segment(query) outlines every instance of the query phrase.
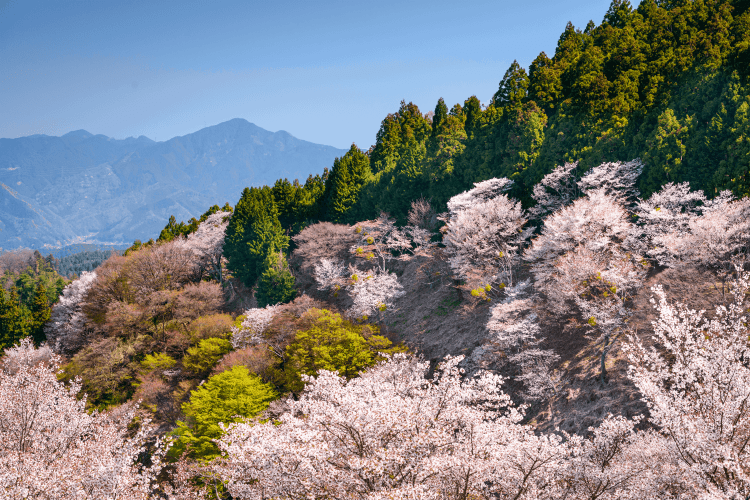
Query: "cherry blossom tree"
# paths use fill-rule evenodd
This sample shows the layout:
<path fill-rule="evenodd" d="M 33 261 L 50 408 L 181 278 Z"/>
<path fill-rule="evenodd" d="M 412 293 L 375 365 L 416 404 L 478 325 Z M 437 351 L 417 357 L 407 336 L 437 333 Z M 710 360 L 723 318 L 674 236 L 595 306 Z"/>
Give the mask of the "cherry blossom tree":
<path fill-rule="evenodd" d="M 635 231 L 637 238 L 643 241 L 646 253 L 661 265 L 668 266 L 673 266 L 677 264 L 675 252 L 670 251 L 671 242 L 675 237 L 680 239 L 689 234 L 690 221 L 699 216 L 706 201 L 705 196 L 702 191 L 690 191 L 689 182 L 678 184 L 668 183 L 664 185 L 660 191 L 654 193 L 646 200 L 639 200 L 636 207 L 635 214 L 639 218 Z"/>
<path fill-rule="evenodd" d="M 86 317 L 82 311 L 82 305 L 88 291 L 97 278 L 96 272 L 83 271 L 80 277 L 65 287 L 57 304 L 53 306 L 49 322 L 45 326 L 44 330 L 48 343 L 56 353 L 71 354 L 78 351 L 85 344 Z"/>
<path fill-rule="evenodd" d="M 320 262 L 314 265 L 314 276 L 318 285 L 318 290 L 325 291 L 337 291 L 345 282 L 344 278 L 347 274 L 347 269 L 341 261 L 329 259 L 321 259 Z"/>
<path fill-rule="evenodd" d="M 520 373 L 515 379 L 523 383 L 525 388 L 523 395 L 527 400 L 536 400 L 545 399 L 556 390 L 557 381 L 552 368 L 560 357 L 551 350 L 538 347 L 543 340 L 534 307 L 534 303 L 538 298 L 531 291 L 531 280 L 526 280 L 504 289 L 505 297 L 492 307 L 487 327 L 492 336 L 490 340 L 493 352 L 502 354 L 502 359 L 518 367 Z"/>
<path fill-rule="evenodd" d="M 474 183 L 474 188 L 452 197 L 448 202 L 447 206 L 451 217 L 467 209 L 473 208 L 479 203 L 485 202 L 495 198 L 507 191 L 512 187 L 513 181 L 506 178 L 493 178 L 482 182 Z"/>
<path fill-rule="evenodd" d="M 378 269 L 373 272 L 369 272 L 362 275 L 352 275 L 353 284 L 349 288 L 349 292 L 353 300 L 353 304 L 350 310 L 350 314 L 355 317 L 364 317 L 369 316 L 376 311 L 384 311 L 388 308 L 393 307 L 393 300 L 406 294 L 405 293 L 395 274 L 387 272 L 383 272 Z"/>
<path fill-rule="evenodd" d="M 360 318 L 372 315 L 376 311 L 382 311 L 393 306 L 395 299 L 404 295 L 403 288 L 395 274 L 383 269 L 378 265 L 374 269 L 362 270 L 354 266 L 347 268 L 341 262 L 324 259 L 314 267 L 314 275 L 318 284 L 318 289 L 322 291 L 331 291 L 336 295 L 342 290 L 347 290 L 353 302 L 348 312 L 352 317 Z"/>
<path fill-rule="evenodd" d="M 230 212 L 215 212 L 199 225 L 196 231 L 188 236 L 187 245 L 198 257 L 201 267 L 207 270 L 210 275 L 220 283 L 224 282 L 223 265 L 223 247 L 225 235 L 225 231 L 232 213 Z"/>
<path fill-rule="evenodd" d="M 604 163 L 592 169 L 577 182 L 578 186 L 583 193 L 595 190 L 603 190 L 606 194 L 617 198 L 623 205 L 630 206 L 636 202 L 640 193 L 636 186 L 636 182 L 644 167 L 639 158 L 628 162 L 612 162 Z"/>
<path fill-rule="evenodd" d="M 544 176 L 540 182 L 534 186 L 532 197 L 537 203 L 529 212 L 535 217 L 540 218 L 556 211 L 570 204 L 586 192 L 599 189 L 604 189 L 605 193 L 618 198 L 623 203 L 629 205 L 636 202 L 639 192 L 636 187 L 636 182 L 644 166 L 638 158 L 629 162 L 613 162 L 603 163 L 589 171 L 582 178 L 578 162 L 570 163 L 555 167 L 552 172 Z"/>
<path fill-rule="evenodd" d="M 718 272 L 722 280 L 722 293 L 726 281 L 734 270 L 734 265 L 746 263 L 750 254 L 750 198 L 735 200 L 729 192 L 725 192 L 713 200 L 707 202 L 700 216 L 692 218 L 688 221 L 688 234 L 670 233 L 665 242 L 669 251 L 681 261 L 703 266 Z"/>
<path fill-rule="evenodd" d="M 713 318 L 706 318 L 703 311 L 692 310 L 681 304 L 670 304 L 660 285 L 652 289 L 656 297 L 652 301 L 659 312 L 659 318 L 654 323 L 654 341 L 664 349 L 647 348 L 635 337 L 631 337 L 628 349 L 631 362 L 630 377 L 642 393 L 650 411 L 650 420 L 667 440 L 671 459 L 680 469 L 680 473 L 701 498 L 747 498 L 750 492 L 750 378 L 747 311 L 749 306 L 750 275 L 736 267 L 737 277 L 732 284 L 733 304 L 717 307 Z"/>
<path fill-rule="evenodd" d="M 375 220 L 358 223 L 355 227 L 355 231 L 359 236 L 359 240 L 351 249 L 352 254 L 356 257 L 362 258 L 378 267 L 381 272 L 387 272 L 387 263 L 401 254 L 412 254 L 417 251 L 427 249 L 435 245 L 430 242 L 431 233 L 428 228 L 430 223 L 430 206 L 424 202 L 412 207 L 409 215 L 417 224 L 410 224 L 402 228 L 397 227 L 394 219 L 383 213 Z"/>
<path fill-rule="evenodd" d="M 135 406 L 130 406 L 113 413 L 86 412 L 85 397 L 79 400 L 76 396 L 81 387 L 76 381 L 67 387 L 56 378 L 60 359 L 47 348 L 35 349 L 29 340 L 25 338 L 19 346 L 6 350 L 0 375 L 0 490 L 3 498 L 14 499 L 34 498 L 55 500 L 74 499 L 148 499 L 156 476 L 161 468 L 160 453 L 153 456 L 153 466 L 143 467 L 137 462 L 149 429 L 146 422 L 134 437 L 127 437 L 129 424 L 134 416 Z"/>
<path fill-rule="evenodd" d="M 535 239 L 523 257 L 529 261 L 538 290 L 542 291 L 553 310 L 559 313 L 566 313 L 573 306 L 597 333 L 602 346 L 600 360 L 602 381 L 606 376 L 606 356 L 612 348 L 616 339 L 624 330 L 624 322 L 630 312 L 624 304 L 641 285 L 647 269 L 642 265 L 643 259 L 630 248 L 628 238 L 632 231 L 632 226 L 619 199 L 604 189 L 587 191 L 586 196 L 546 218 L 541 235 Z"/>
<path fill-rule="evenodd" d="M 594 275 L 609 263 L 627 255 L 623 244 L 631 231 L 631 224 L 624 209 L 617 199 L 602 190 L 595 190 L 566 207 L 546 218 L 540 235 L 532 241 L 532 245 L 524 254 L 524 259 L 528 261 L 534 274 L 537 289 L 545 293 L 556 310 L 566 311 L 566 301 L 572 299 L 576 294 L 576 289 L 572 284 Z M 566 268 L 559 268 L 564 259 Z M 606 259 L 604 254 L 611 254 Z"/>
<path fill-rule="evenodd" d="M 536 201 L 536 205 L 531 209 L 530 213 L 537 218 L 541 218 L 546 215 L 554 212 L 568 205 L 581 196 L 581 191 L 577 183 L 580 177 L 578 170 L 578 162 L 574 162 L 555 167 L 553 171 L 543 177 L 540 182 L 535 185 L 533 189 L 532 198 Z"/>
<path fill-rule="evenodd" d="M 268 305 L 264 308 L 252 308 L 245 311 L 243 320 L 240 327 L 232 327 L 232 335 L 231 342 L 234 349 L 242 349 L 252 345 L 256 345 L 260 343 L 266 343 L 263 334 L 270 325 L 279 309 L 279 305 Z M 283 353 L 283 349 L 276 354 L 280 357 Z"/>
<path fill-rule="evenodd" d="M 635 427 L 643 418 L 627 419 L 621 416 L 615 417 L 610 414 L 599 426 L 589 428 L 589 436 L 586 440 L 578 436 L 569 436 L 571 453 L 560 473 L 561 490 L 557 498 L 617 499 L 628 498 L 692 498 L 679 496 L 690 491 L 682 479 L 681 472 L 675 465 L 669 453 L 669 445 L 665 438 L 652 430 L 636 431 Z"/>
<path fill-rule="evenodd" d="M 310 378 L 299 400 L 286 402 L 289 408 L 276 422 L 233 423 L 219 442 L 227 458 L 214 468 L 226 483 L 231 496 L 240 499 L 282 498 L 433 498 L 454 499 L 485 498 L 540 498 L 555 487 L 556 472 L 566 454 L 567 447 L 556 436 L 536 436 L 529 428 L 518 424 L 523 415 L 499 389 L 501 378 L 484 372 L 476 378 L 464 381 L 457 365 L 461 358 L 446 359 L 432 379 L 423 378 L 429 364 L 403 355 L 397 355 L 348 382 L 334 373 L 321 371 L 316 379 Z"/>
<path fill-rule="evenodd" d="M 426 230 L 422 233 L 418 233 L 421 243 L 410 238 L 409 233 L 397 227 L 394 220 L 382 213 L 378 219 L 357 224 L 354 230 L 359 236 L 359 240 L 351 249 L 352 256 L 366 260 L 359 264 L 346 267 L 342 261 L 325 259 L 314 265 L 314 275 L 320 291 L 330 291 L 337 296 L 340 291 L 345 290 L 352 299 L 352 305 L 348 312 L 353 318 L 363 318 L 392 307 L 395 299 L 404 295 L 403 288 L 396 275 L 388 270 L 388 262 L 394 258 L 394 253 L 413 253 L 415 246 L 422 244 L 430 245 Z"/>
<path fill-rule="evenodd" d="M 455 196 L 448 201 L 449 214 L 445 219 L 447 224 L 443 239 L 451 268 L 456 275 L 470 282 L 471 286 L 478 284 L 484 285 L 499 281 L 504 285 L 513 283 L 513 267 L 522 244 L 532 232 L 534 228 L 522 229 L 527 221 L 520 203 L 509 198 L 503 192 L 512 185 L 512 181 L 503 178 L 490 180 L 475 184 L 475 188 Z"/>

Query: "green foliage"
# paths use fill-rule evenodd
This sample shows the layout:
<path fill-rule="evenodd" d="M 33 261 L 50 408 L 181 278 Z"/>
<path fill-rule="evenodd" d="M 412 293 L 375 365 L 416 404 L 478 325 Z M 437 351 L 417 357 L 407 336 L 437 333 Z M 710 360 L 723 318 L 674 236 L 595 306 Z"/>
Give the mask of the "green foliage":
<path fill-rule="evenodd" d="M 228 268 L 249 287 L 253 286 L 260 275 L 263 271 L 265 260 L 269 253 L 286 249 L 289 244 L 289 238 L 283 231 L 279 218 L 279 213 L 270 187 L 261 188 L 245 188 L 226 229 L 224 248 L 224 254 L 228 261 Z"/>
<path fill-rule="evenodd" d="M 232 344 L 227 339 L 213 338 L 199 340 L 199 344 L 188 349 L 186 354 L 183 359 L 183 366 L 188 370 L 197 375 L 207 374 L 225 354 L 232 350 Z"/>
<path fill-rule="evenodd" d="M 415 104 L 402 101 L 397 113 L 388 115 L 382 123 L 376 138 L 376 143 L 370 154 L 370 165 L 375 174 L 369 183 L 363 187 L 357 208 L 354 211 L 355 219 L 360 220 L 376 217 L 381 212 L 386 212 L 402 220 L 408 211 L 412 200 L 427 194 L 429 182 L 426 173 L 427 142 L 431 135 L 431 126 L 429 120 L 423 115 Z"/>
<path fill-rule="evenodd" d="M 263 307 L 280 303 L 287 303 L 294 299 L 297 293 L 295 286 L 295 279 L 282 252 L 274 252 L 268 255 L 265 265 L 265 270 L 259 279 L 256 289 L 255 296 L 258 303 L 258 307 Z"/>
<path fill-rule="evenodd" d="M 323 212 L 326 220 L 340 223 L 353 221 L 352 209 L 358 201 L 362 186 L 371 178 L 370 159 L 353 143 L 350 149 L 342 158 L 336 158 L 332 169 L 326 180 Z"/>
<path fill-rule="evenodd" d="M 386 338 L 378 334 L 378 328 L 372 325 L 357 325 L 344 319 L 340 315 L 324 309 L 310 309 L 304 316 L 312 323 L 308 329 L 297 332 L 294 342 L 287 347 L 285 366 L 287 389 L 297 392 L 301 391 L 304 385 L 301 378 L 301 374 L 314 375 L 321 369 L 336 371 L 348 378 L 356 377 L 363 369 L 371 366 L 385 354 L 404 351 L 403 347 L 395 346 Z"/>
<path fill-rule="evenodd" d="M 529 85 L 529 78 L 524 68 L 521 67 L 515 59 L 501 80 L 498 91 L 493 96 L 492 102 L 495 107 L 515 107 L 520 105 L 526 98 Z"/>
<path fill-rule="evenodd" d="M 296 192 L 300 187 L 297 180 L 293 185 L 287 178 L 277 180 L 272 189 L 272 193 L 278 210 L 280 223 L 284 229 L 292 226 L 296 220 L 295 206 L 296 202 L 295 198 Z"/>
<path fill-rule="evenodd" d="M 76 353 L 68 363 L 62 366 L 62 370 L 58 377 L 62 382 L 69 382 L 77 378 L 81 378 L 82 386 L 81 394 L 85 393 L 87 397 L 87 407 L 103 410 L 126 402 L 133 396 L 135 389 L 133 384 L 140 369 L 140 364 L 136 360 L 138 354 L 146 349 L 150 342 L 150 336 L 139 336 L 133 339 L 124 340 L 110 337 L 91 343 Z"/>
<path fill-rule="evenodd" d="M 34 341 L 37 346 L 46 340 L 44 330 L 44 326 L 50 318 L 51 313 L 47 291 L 41 280 L 37 285 L 36 291 L 33 299 L 29 307 L 31 315 L 30 333 Z"/>
<path fill-rule="evenodd" d="M 171 458 L 178 458 L 189 448 L 188 457 L 207 461 L 219 456 L 219 451 L 213 440 L 218 439 L 222 433 L 219 423 L 228 424 L 243 419 L 255 417 L 267 408 L 270 402 L 277 398 L 277 395 L 269 385 L 263 383 L 257 375 L 251 374 L 245 366 L 237 365 L 226 371 L 211 377 L 197 389 L 191 392 L 190 401 L 182 405 L 182 409 L 187 418 L 187 422 L 178 421 L 178 426 L 174 433 L 178 438 L 170 451 Z"/>
<path fill-rule="evenodd" d="M 141 366 L 148 371 L 161 370 L 167 370 L 173 368 L 177 361 L 167 354 L 165 353 L 153 353 L 145 356 L 141 362 Z"/>
<path fill-rule="evenodd" d="M 3 349 L 15 345 L 22 339 L 30 335 L 33 321 L 29 309 L 22 305 L 19 298 L 15 285 L 7 295 L 4 290 L 0 289 L 0 348 Z"/>
<path fill-rule="evenodd" d="M 23 270 L 6 268 L 0 278 L 0 349 L 13 345 L 27 336 L 31 336 L 37 345 L 45 340 L 44 325 L 49 319 L 52 304 L 56 303 L 60 294 L 67 283 L 57 272 L 55 267 L 59 262 L 50 255 L 46 259 L 37 251 L 29 252 L 29 260 L 21 264 L 27 267 Z"/>

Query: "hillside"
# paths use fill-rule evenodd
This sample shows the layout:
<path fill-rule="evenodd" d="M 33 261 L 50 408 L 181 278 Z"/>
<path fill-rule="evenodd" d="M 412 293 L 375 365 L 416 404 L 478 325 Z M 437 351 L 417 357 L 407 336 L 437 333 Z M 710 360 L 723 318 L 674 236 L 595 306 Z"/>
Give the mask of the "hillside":
<path fill-rule="evenodd" d="M 600 25 L 567 26 L 552 57 L 540 53 L 528 71 L 513 63 L 488 106 L 471 97 L 449 109 L 443 100 L 427 115 L 407 101 L 383 120 L 374 145 L 367 152 L 353 145 L 324 172 L 300 183 L 282 179 L 244 189 L 223 206 L 205 203 L 190 220 L 176 205 L 164 204 L 171 215 L 127 249 L 66 286 L 43 331 L 46 343 L 36 347 L 26 338 L 0 358 L 0 417 L 14 423 L 48 400 L 34 447 L 17 445 L 10 434 L 0 435 L 14 491 L 43 493 L 64 478 L 71 491 L 83 484 L 104 498 L 124 483 L 135 498 L 411 500 L 542 499 L 750 499 L 750 223 L 750 73 L 750 2 L 737 1 L 644 1 L 634 10 L 626 0 L 614 0 Z M 221 149 L 220 136 L 149 145 L 112 163 L 106 172 L 134 189 L 153 189 L 178 178 L 190 190 L 217 156 L 196 158 L 200 151 Z M 70 438 L 70 452 L 48 445 L 50 428 Z M 6 189 L 20 215 L 34 210 L 21 200 L 22 193 Z M 158 158 L 176 167 L 157 175 L 149 166 Z M 105 481 L 90 464 L 107 461 Z"/>
<path fill-rule="evenodd" d="M 71 132 L 59 138 L 39 135 L 14 139 L 0 139 L 0 248 L 5 250 L 21 247 L 47 248 L 79 243 L 124 244 L 157 232 L 171 215 L 187 220 L 202 213 L 206 206 L 236 200 L 244 186 L 269 184 L 280 178 L 305 180 L 309 175 L 322 173 L 343 151 L 297 139 L 283 131 L 270 132 L 241 119 L 235 119 L 194 133 L 157 143 L 144 137 L 117 140 L 83 131 Z"/>

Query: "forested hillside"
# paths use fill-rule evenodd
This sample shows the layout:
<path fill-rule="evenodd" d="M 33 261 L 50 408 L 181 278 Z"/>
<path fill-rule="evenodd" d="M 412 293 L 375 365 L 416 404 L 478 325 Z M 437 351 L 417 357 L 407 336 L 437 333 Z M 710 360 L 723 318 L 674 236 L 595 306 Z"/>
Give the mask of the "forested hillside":
<path fill-rule="evenodd" d="M 506 71 L 491 102 L 484 106 L 473 96 L 455 105 L 441 101 L 426 115 L 414 105 L 403 101 L 398 110 L 383 120 L 374 146 L 368 151 L 370 170 L 348 168 L 352 181 L 349 195 L 358 201 L 350 210 L 331 219 L 350 222 L 375 217 L 382 209 L 402 221 L 413 198 L 421 196 L 431 199 L 441 211 L 450 197 L 490 177 L 506 177 L 515 181 L 513 194 L 529 206 L 532 186 L 557 165 L 577 160 L 584 171 L 605 161 L 625 161 L 641 157 L 646 167 L 637 184 L 646 196 L 667 182 L 687 182 L 711 196 L 727 188 L 739 197 L 750 193 L 749 89 L 747 80 L 750 63 L 750 17 L 746 2 L 709 1 L 643 2 L 634 10 L 627 1 L 614 1 L 600 23 L 577 28 L 569 24 L 560 37 L 554 54 L 541 53 L 527 69 L 514 62 Z"/>
<path fill-rule="evenodd" d="M 748 498 L 750 494 L 750 330 L 750 148 L 748 141 L 750 11 L 748 2 L 642 2 L 637 9 L 615 0 L 599 26 L 567 27 L 552 58 L 541 54 L 527 71 L 514 63 L 486 108 L 474 96 L 450 108 L 441 100 L 430 114 L 407 102 L 385 119 L 369 152 L 353 147 L 320 176 L 245 189 L 235 205 L 211 206 L 201 217 L 181 222 L 172 217 L 158 236 L 140 242 L 65 286 L 36 346 L 25 338 L 3 352 L 0 368 L 0 486 L 11 498 L 334 499 L 497 499 Z"/>
<path fill-rule="evenodd" d="M 45 258 L 37 251 L 21 250 L 0 255 L 0 308 L 0 346 L 4 348 L 12 346 L 25 337 L 31 337 L 37 344 L 45 340 L 44 325 L 49 320 L 51 307 L 58 299 L 68 281 L 57 272 L 58 262 L 51 254 Z"/>

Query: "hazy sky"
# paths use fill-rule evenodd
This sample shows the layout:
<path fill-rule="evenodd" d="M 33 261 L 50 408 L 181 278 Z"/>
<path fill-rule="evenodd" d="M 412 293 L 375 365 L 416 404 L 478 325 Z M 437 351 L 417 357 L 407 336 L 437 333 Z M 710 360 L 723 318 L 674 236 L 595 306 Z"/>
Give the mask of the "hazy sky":
<path fill-rule="evenodd" d="M 79 128 L 117 138 L 142 135 L 161 141 L 240 116 L 270 131 L 284 130 L 304 140 L 345 148 L 354 142 L 365 150 L 373 143 L 382 118 L 398 109 L 400 100 L 413 101 L 425 112 L 433 109 L 440 96 L 450 106 L 474 94 L 483 102 L 488 102 L 513 58 L 526 67 L 541 50 L 551 56 L 567 21 L 582 29 L 590 19 L 599 25 L 611 0 L 388 1 L 212 1 L 0 0 L 0 137 L 17 137 L 39 133 L 57 136 Z"/>

